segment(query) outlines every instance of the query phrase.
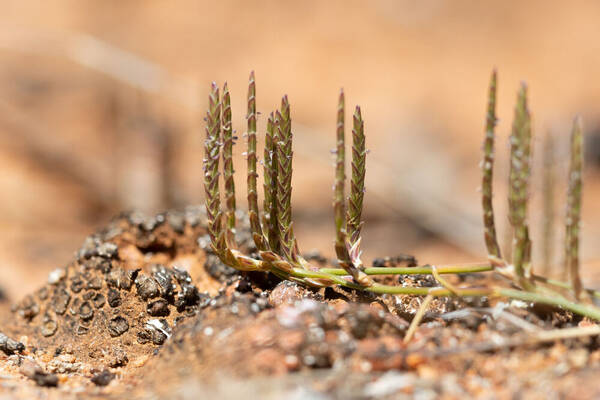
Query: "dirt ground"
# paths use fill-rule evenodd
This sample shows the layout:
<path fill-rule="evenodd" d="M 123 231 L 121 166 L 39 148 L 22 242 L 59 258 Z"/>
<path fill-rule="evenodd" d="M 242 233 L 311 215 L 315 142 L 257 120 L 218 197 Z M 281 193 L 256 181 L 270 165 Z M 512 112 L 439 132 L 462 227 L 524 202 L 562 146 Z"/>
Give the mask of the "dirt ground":
<path fill-rule="evenodd" d="M 326 289 L 312 290 L 259 273 L 241 274 L 223 265 L 209 248 L 202 208 L 190 208 L 147 217 L 139 213 L 121 215 L 105 228 L 87 238 L 72 262 L 49 273 L 46 283 L 11 307 L 4 302 L 0 316 L 4 332 L 0 337 L 0 385 L 3 397 L 29 399 L 141 398 L 190 399 L 200 396 L 236 399 L 243 395 L 254 398 L 337 399 L 404 398 L 595 398 L 600 393 L 590 382 L 600 371 L 600 354 L 598 337 L 534 343 L 525 340 L 535 330 L 590 325 L 568 313 L 550 308 L 533 308 L 521 302 L 508 303 L 484 299 L 435 299 L 411 340 L 403 342 L 409 323 L 422 299 L 417 297 L 365 295 L 351 291 Z M 432 277 L 416 275 L 384 278 L 385 282 L 406 285 L 436 286 Z M 255 250 L 248 228 L 243 225 L 236 235 L 241 250 L 251 253 Z M 476 284 L 496 279 L 485 276 L 463 276 L 456 283 Z M 311 261 L 325 266 L 330 262 L 313 254 Z"/>
<path fill-rule="evenodd" d="M 29 275 L 43 276 L 58 264 L 67 263 L 81 239 L 122 210 L 138 209 L 151 213 L 202 202 L 201 181 L 193 171 L 200 171 L 203 119 L 209 82 L 227 80 L 232 92 L 234 128 L 243 134 L 246 86 L 249 70 L 257 72 L 258 110 L 265 116 L 286 92 L 291 100 L 295 134 L 294 216 L 305 251 L 313 248 L 332 256 L 331 191 L 333 172 L 329 150 L 334 147 L 335 103 L 339 87 L 345 87 L 349 107 L 360 103 L 366 123 L 369 150 L 365 212 L 365 258 L 404 251 L 433 263 L 479 261 L 483 247 L 478 195 L 480 150 L 488 79 L 492 68 L 497 66 L 500 77 L 496 207 L 505 216 L 506 145 L 516 90 L 521 79 L 529 83 L 536 146 L 540 147 L 547 131 L 558 135 L 557 181 L 566 177 L 566 139 L 574 114 L 582 114 L 589 139 L 596 136 L 598 122 L 596 72 L 600 64 L 596 43 L 598 3 L 582 1 L 563 5 L 539 1 L 484 5 L 479 2 L 427 0 L 419 3 L 381 0 L 368 3 L 340 1 L 310 2 L 301 5 L 269 1 L 254 6 L 231 1 L 130 2 L 116 6 L 114 2 L 63 0 L 45 4 L 21 0 L 3 2 L 0 20 L 0 187 L 4 195 L 0 207 L 0 270 L 5 275 L 4 288 L 14 299 L 32 291 L 37 284 Z M 583 256 L 589 272 L 584 274 L 590 284 L 600 281 L 593 275 L 600 256 L 594 241 L 600 231 L 598 210 L 592 206 L 600 193 L 596 169 L 599 150 L 591 149 L 584 202 L 585 235 Z M 554 268 L 560 264 L 564 189 L 557 187 L 555 211 L 557 228 Z M 536 168 L 532 230 L 535 238 L 541 237 L 540 168 Z M 243 164 L 243 141 L 234 150 L 238 167 Z M 246 179 L 239 175 L 235 184 L 243 192 Z M 534 258 L 541 260 L 540 245 L 534 247 Z M 506 230 L 506 219 L 498 218 L 501 232 Z M 535 161 L 541 163 L 541 151 L 535 148 Z M 264 128 L 264 118 L 258 118 L 259 130 Z"/>

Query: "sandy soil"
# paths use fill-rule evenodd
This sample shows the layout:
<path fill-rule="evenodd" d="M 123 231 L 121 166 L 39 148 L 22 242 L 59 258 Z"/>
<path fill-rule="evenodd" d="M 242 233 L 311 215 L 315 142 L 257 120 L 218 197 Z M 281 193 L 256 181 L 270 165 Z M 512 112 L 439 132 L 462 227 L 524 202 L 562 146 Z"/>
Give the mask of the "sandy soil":
<path fill-rule="evenodd" d="M 4 336 L 0 336 L 0 386 L 2 395 L 11 398 L 145 398 L 188 399 L 206 396 L 235 399 L 244 396 L 271 398 L 367 399 L 374 398 L 515 398 L 593 398 L 599 394 L 595 387 L 583 384 L 600 373 L 600 353 L 596 336 L 546 343 L 530 342 L 534 330 L 591 324 L 562 311 L 480 299 L 435 299 L 411 341 L 403 342 L 409 323 L 422 299 L 417 297 L 364 295 L 350 291 L 328 289 L 315 291 L 259 273 L 240 274 L 221 263 L 207 246 L 204 213 L 198 208 L 181 212 L 174 211 L 148 218 L 138 213 L 123 215 L 86 240 L 71 263 L 50 273 L 46 283 L 11 307 L 4 303 L 0 314 Z M 425 286 L 437 284 L 431 277 L 415 275 L 384 279 L 388 283 Z M 248 230 L 242 225 L 237 236 L 242 251 L 254 251 Z M 494 276 L 463 276 L 456 284 L 482 285 Z"/>

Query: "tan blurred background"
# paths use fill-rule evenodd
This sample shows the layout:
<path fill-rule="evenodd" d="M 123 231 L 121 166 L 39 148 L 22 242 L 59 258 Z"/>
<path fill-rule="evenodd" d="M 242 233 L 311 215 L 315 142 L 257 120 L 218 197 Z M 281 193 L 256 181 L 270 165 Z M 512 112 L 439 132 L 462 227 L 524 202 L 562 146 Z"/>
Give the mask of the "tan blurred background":
<path fill-rule="evenodd" d="M 318 249 L 331 256 L 333 231 L 331 201 L 336 98 L 343 85 L 350 110 L 357 103 L 363 107 L 369 149 L 364 237 L 365 258 L 411 252 L 422 262 L 443 263 L 483 260 L 484 254 L 478 191 L 480 154 L 488 79 L 493 66 L 499 70 L 497 206 L 501 237 L 506 230 L 504 190 L 509 131 L 516 90 L 521 80 L 528 82 L 534 123 L 536 168 L 533 178 L 532 223 L 536 264 L 541 264 L 542 208 L 542 145 L 548 132 L 557 136 L 555 215 L 556 234 L 553 258 L 556 270 L 560 263 L 567 143 L 572 118 L 579 112 L 584 118 L 589 148 L 584 205 L 584 275 L 594 284 L 594 265 L 599 267 L 600 212 L 595 205 L 600 197 L 600 78 L 600 2 L 510 1 L 494 2 L 426 0 L 322 1 L 81 1 L 3 1 L 0 19 L 0 261 L 0 287 L 14 298 L 39 285 L 49 269 L 66 264 L 85 237 L 121 210 L 136 208 L 151 212 L 202 202 L 201 173 L 203 118 L 209 82 L 228 80 L 232 93 L 234 127 L 242 138 L 248 73 L 256 70 L 261 130 L 267 113 L 276 107 L 282 94 L 290 96 L 295 137 L 294 216 L 302 250 Z M 238 202 L 244 204 L 243 138 L 236 147 Z"/>

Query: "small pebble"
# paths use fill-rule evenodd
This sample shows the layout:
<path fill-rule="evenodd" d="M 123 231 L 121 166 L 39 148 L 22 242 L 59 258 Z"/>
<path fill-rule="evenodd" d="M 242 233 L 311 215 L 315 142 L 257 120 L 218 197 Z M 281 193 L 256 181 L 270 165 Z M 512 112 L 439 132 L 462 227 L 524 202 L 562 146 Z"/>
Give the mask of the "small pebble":
<path fill-rule="evenodd" d="M 126 319 L 120 316 L 118 316 L 111 319 L 108 324 L 108 329 L 111 336 L 116 337 L 121 335 L 126 332 L 129 328 L 129 324 Z"/>
<path fill-rule="evenodd" d="M 103 371 L 94 375 L 91 379 L 92 382 L 98 386 L 106 386 L 115 378 L 115 374 L 111 373 L 107 370 L 103 370 Z"/>

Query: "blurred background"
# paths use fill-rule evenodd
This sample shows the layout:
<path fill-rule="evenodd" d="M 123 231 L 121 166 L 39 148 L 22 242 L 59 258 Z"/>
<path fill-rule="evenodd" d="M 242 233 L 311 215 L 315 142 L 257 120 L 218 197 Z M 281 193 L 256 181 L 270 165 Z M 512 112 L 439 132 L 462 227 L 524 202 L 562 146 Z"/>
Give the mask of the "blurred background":
<path fill-rule="evenodd" d="M 560 276 L 569 134 L 574 115 L 581 114 L 585 123 L 587 159 L 584 204 L 583 274 L 589 284 L 599 284 L 600 250 L 600 178 L 600 26 L 599 2 L 506 1 L 496 2 L 427 0 L 319 1 L 88 1 L 78 0 L 50 2 L 3 0 L 0 21 L 0 210 L 0 287 L 15 298 L 40 285 L 49 270 L 67 264 L 83 239 L 121 210 L 139 209 L 149 213 L 202 202 L 203 119 L 211 80 L 231 87 L 234 124 L 240 138 L 236 149 L 238 204 L 244 204 L 245 176 L 244 153 L 245 101 L 249 71 L 256 71 L 260 132 L 264 131 L 266 116 L 286 93 L 292 105 L 295 156 L 293 187 L 295 229 L 303 252 L 316 249 L 329 256 L 333 254 L 332 191 L 336 101 L 340 87 L 346 91 L 348 125 L 354 104 L 362 105 L 369 148 L 364 238 L 365 259 L 410 252 L 422 262 L 443 264 L 485 260 L 480 208 L 479 171 L 489 76 L 495 66 L 499 73 L 496 186 L 496 206 L 500 237 L 508 241 L 505 199 L 509 134 L 516 91 L 522 79 L 528 83 L 535 141 L 531 212 L 535 267 Z M 544 150 L 549 134 L 555 139 L 553 158 Z M 544 180 L 557 182 L 550 194 L 543 197 Z"/>

